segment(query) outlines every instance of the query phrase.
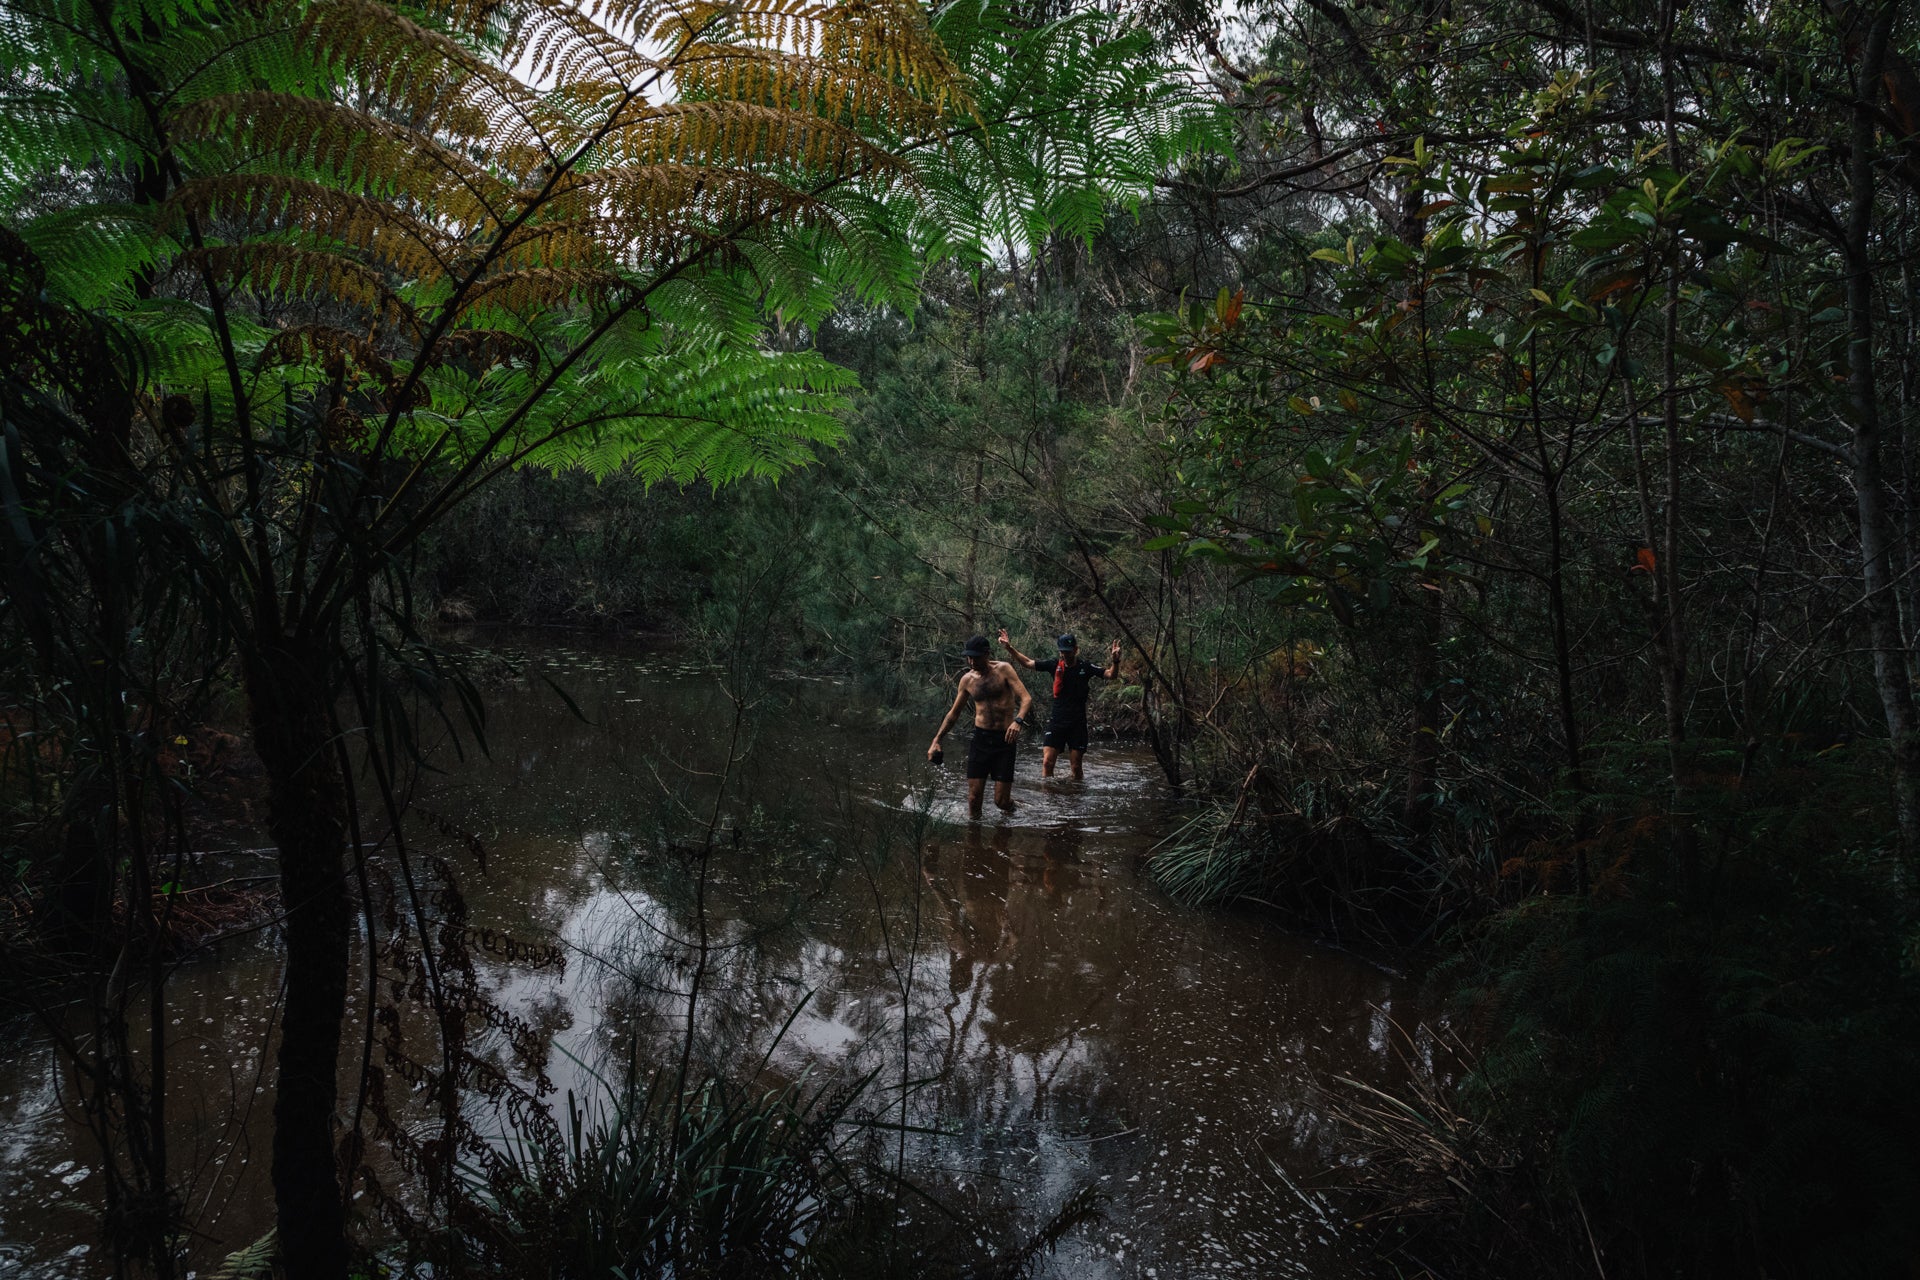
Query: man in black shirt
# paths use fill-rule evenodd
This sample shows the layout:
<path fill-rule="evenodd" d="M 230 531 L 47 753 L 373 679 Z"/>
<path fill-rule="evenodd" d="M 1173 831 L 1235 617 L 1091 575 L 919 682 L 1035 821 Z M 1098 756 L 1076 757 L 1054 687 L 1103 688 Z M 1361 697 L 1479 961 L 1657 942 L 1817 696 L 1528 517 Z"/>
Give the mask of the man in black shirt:
<path fill-rule="evenodd" d="M 1087 707 L 1091 681 L 1095 678 L 1115 679 L 1119 671 L 1120 643 L 1116 639 L 1110 649 L 1110 664 L 1103 670 L 1079 658 L 1076 639 L 1070 632 L 1057 638 L 1058 658 L 1038 661 L 1015 649 L 1007 630 L 1002 628 L 998 638 L 1018 665 L 1054 676 L 1052 716 L 1043 740 L 1043 776 L 1052 777 L 1059 752 L 1064 748 L 1069 754 L 1072 778 L 1081 780 L 1083 756 L 1088 744 Z"/>

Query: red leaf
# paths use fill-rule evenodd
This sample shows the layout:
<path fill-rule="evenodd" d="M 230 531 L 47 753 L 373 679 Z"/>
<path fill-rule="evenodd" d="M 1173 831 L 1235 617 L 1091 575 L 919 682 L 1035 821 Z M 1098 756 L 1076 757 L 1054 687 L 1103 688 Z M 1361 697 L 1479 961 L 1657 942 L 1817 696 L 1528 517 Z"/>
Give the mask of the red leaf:
<path fill-rule="evenodd" d="M 1650 548 L 1642 547 L 1635 550 L 1635 562 L 1629 572 L 1643 572 L 1651 575 L 1655 573 L 1657 565 L 1655 554 Z"/>
<path fill-rule="evenodd" d="M 1637 286 L 1642 278 L 1639 272 L 1628 272 L 1610 279 L 1589 293 L 1589 301 L 1599 302 L 1613 294 Z"/>

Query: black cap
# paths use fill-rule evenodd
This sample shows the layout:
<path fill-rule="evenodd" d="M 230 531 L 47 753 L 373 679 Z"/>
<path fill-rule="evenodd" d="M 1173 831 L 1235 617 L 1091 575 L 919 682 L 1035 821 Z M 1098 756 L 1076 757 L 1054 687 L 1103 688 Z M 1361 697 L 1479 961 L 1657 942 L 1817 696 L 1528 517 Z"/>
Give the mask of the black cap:
<path fill-rule="evenodd" d="M 1077 649 L 1077 642 L 1075 637 L 1071 632 L 1058 636 L 1056 644 L 1058 650 L 1063 652 Z"/>
<path fill-rule="evenodd" d="M 985 636 L 976 634 L 968 639 L 963 646 L 963 654 L 968 657 L 987 657 L 991 651 L 989 642 Z"/>

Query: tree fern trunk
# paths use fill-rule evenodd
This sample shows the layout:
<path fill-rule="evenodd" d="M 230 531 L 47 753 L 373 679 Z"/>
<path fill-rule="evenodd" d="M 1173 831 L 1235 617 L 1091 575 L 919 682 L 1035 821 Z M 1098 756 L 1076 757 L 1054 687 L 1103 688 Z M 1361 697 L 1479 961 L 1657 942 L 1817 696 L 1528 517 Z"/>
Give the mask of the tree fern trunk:
<path fill-rule="evenodd" d="M 285 986 L 271 1168 L 285 1271 L 290 1280 L 340 1280 L 348 1270 L 343 1199 L 335 1152 L 337 1070 L 347 989 L 350 905 L 345 882 L 346 787 L 329 740 L 326 665 L 317 645 L 278 638 L 247 658 L 245 676 L 257 749 L 269 778 L 269 829 L 279 851 L 286 938 Z"/>

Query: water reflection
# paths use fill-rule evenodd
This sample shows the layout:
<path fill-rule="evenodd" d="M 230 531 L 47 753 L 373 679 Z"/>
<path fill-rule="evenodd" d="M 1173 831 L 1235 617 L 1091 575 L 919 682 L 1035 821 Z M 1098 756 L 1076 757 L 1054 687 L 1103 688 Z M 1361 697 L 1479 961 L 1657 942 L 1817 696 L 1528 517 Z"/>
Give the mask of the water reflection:
<path fill-rule="evenodd" d="M 1095 743 L 1084 783 L 1039 778 L 1037 751 L 1020 763 L 1014 815 L 967 822 L 961 771 L 919 764 L 920 726 L 896 731 L 865 724 L 831 687 L 799 686 L 762 715 L 716 834 L 695 1042 L 708 1062 L 733 1068 L 766 1060 L 771 1074 L 875 1071 L 878 1117 L 942 1131 L 907 1143 L 915 1176 L 1016 1226 L 1034 1226 L 1085 1184 L 1105 1194 L 1103 1217 L 1064 1239 L 1044 1273 L 1062 1277 L 1365 1275 L 1316 1199 L 1293 1189 L 1324 1182 L 1341 1157 L 1340 1137 L 1320 1114 L 1313 1086 L 1333 1074 L 1388 1081 L 1397 1070 L 1384 1019 L 1402 999 L 1396 979 L 1359 959 L 1297 940 L 1259 921 L 1189 912 L 1154 892 L 1139 865 L 1173 815 L 1145 751 Z M 577 718 L 537 680 L 492 696 L 492 756 L 452 763 L 422 789 L 421 806 L 485 838 L 489 869 L 461 871 L 474 925 L 558 942 L 569 955 L 565 971 L 536 973 L 485 958 L 481 976 L 498 1001 L 538 1030 L 556 1086 L 586 1094 L 624 1061 L 666 1061 L 686 1031 L 698 861 L 685 847 L 725 756 L 725 704 L 711 680 L 618 653 L 542 657 L 587 714 Z M 209 1194 L 232 1208 L 202 1228 L 232 1249 L 253 1239 L 269 1219 L 250 1153 L 265 1151 L 264 1107 L 248 1109 L 277 982 L 275 953 L 259 943 L 183 969 L 174 987 L 198 1044 L 212 1045 L 190 1121 L 206 1136 Z M 45 1046 L 30 1043 L 0 1068 L 0 1109 L 10 1121 L 0 1187 L 0 1251 L 47 1275 L 90 1274 L 64 1251 L 92 1241 L 91 1223 L 47 1171 L 89 1157 L 84 1135 L 59 1117 Z"/>

